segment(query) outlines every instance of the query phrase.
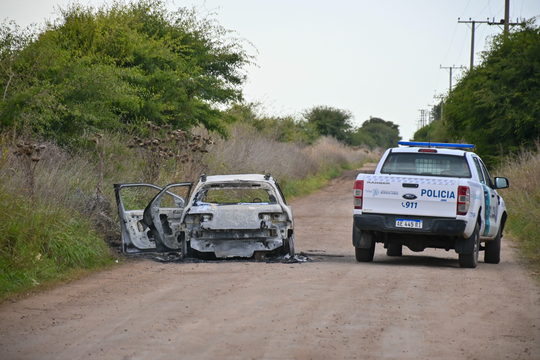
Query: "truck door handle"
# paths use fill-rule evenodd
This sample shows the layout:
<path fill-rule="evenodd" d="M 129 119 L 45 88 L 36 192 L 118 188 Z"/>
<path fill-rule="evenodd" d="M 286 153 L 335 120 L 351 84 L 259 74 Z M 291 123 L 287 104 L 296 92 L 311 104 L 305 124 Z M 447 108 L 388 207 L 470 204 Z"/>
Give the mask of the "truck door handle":
<path fill-rule="evenodd" d="M 402 187 L 407 188 L 418 188 L 419 186 L 419 184 L 409 183 L 404 183 L 403 182 Z"/>

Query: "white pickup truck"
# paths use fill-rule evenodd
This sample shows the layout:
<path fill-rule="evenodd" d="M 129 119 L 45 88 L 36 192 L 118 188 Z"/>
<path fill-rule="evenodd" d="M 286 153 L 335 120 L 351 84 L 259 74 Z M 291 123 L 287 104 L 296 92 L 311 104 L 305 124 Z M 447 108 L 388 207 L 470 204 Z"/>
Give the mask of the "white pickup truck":
<path fill-rule="evenodd" d="M 474 146 L 469 144 L 429 143 L 425 142 L 399 142 L 400 147 L 392 148 L 386 151 L 373 174 L 359 174 L 354 185 L 353 243 L 357 262 L 369 262 L 373 260 L 376 243 L 383 243 L 388 256 L 401 256 L 403 244 L 416 253 L 426 248 L 453 249 L 459 254 L 459 266 L 466 268 L 476 268 L 480 250 L 485 250 L 484 262 L 499 264 L 502 232 L 507 218 L 506 205 L 496 190 L 509 187 L 508 179 L 503 177 L 491 178 L 483 162 L 472 150 Z"/>

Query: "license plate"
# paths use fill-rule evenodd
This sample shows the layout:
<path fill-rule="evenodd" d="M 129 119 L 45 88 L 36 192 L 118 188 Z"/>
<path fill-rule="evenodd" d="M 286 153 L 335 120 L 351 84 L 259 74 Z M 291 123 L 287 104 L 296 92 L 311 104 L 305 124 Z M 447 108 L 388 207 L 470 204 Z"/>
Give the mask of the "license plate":
<path fill-rule="evenodd" d="M 423 226 L 422 220 L 418 220 L 400 219 L 396 219 L 396 227 L 407 228 L 412 228 L 421 229 Z"/>

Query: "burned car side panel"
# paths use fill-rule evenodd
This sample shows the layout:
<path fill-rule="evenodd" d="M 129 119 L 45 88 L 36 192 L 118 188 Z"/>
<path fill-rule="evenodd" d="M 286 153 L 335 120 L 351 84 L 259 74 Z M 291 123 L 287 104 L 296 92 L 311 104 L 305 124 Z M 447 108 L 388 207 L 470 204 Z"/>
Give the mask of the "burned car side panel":
<path fill-rule="evenodd" d="M 287 205 L 276 181 L 268 175 L 234 175 L 202 176 L 191 195 L 192 183 L 184 183 L 170 184 L 163 188 L 149 184 L 115 184 L 115 191 L 122 231 L 123 251 L 127 253 L 133 253 L 149 251 L 160 252 L 180 252 L 182 257 L 189 256 L 195 252 L 202 253 L 214 253 L 217 258 L 236 257 L 250 257 L 259 252 L 294 255 L 294 245 L 292 208 Z M 136 187 L 150 188 L 158 192 L 143 210 L 138 209 L 130 210 L 125 208 L 122 193 L 125 189 Z M 179 188 L 182 196 L 177 195 Z"/>

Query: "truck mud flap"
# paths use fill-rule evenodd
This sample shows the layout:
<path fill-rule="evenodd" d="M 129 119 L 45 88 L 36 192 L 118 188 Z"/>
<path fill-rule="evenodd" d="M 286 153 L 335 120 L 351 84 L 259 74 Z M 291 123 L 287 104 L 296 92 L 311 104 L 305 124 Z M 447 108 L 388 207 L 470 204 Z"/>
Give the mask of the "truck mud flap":
<path fill-rule="evenodd" d="M 354 225 L 353 227 L 353 243 L 354 247 L 359 248 L 367 249 L 371 247 L 373 242 L 373 235 L 369 233 L 364 232 L 360 232 Z"/>

